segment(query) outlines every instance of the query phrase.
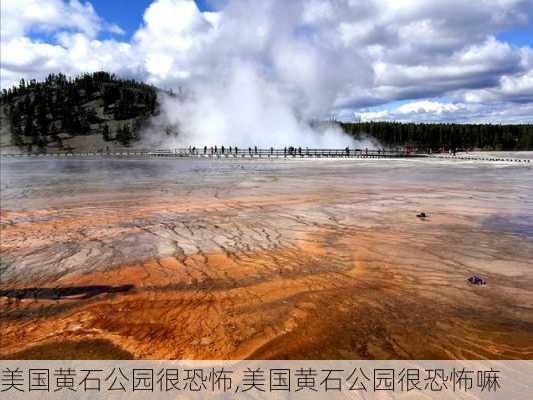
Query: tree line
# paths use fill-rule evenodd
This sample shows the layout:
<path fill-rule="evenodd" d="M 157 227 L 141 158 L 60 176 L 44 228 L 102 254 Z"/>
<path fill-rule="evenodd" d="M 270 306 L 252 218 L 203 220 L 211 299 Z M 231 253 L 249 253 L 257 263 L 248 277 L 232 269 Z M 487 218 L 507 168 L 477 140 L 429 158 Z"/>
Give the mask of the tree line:
<path fill-rule="evenodd" d="M 0 103 L 11 122 L 13 143 L 19 146 L 30 143 L 44 148 L 49 141 L 61 142 L 60 134 L 64 133 L 72 136 L 100 132 L 106 141 L 116 140 L 122 144 L 128 144 L 136 139 L 136 134 L 143 120 L 158 113 L 157 92 L 156 87 L 131 79 L 121 79 L 107 72 L 96 72 L 89 74 L 84 74 L 71 78 L 61 73 L 48 75 L 44 81 L 39 82 L 34 79 L 27 82 L 22 78 L 17 86 L 1 90 Z M 466 124 L 378 122 L 340 123 L 343 130 L 356 139 L 366 136 L 374 137 L 383 145 L 389 147 L 407 146 L 421 150 L 475 149 L 492 150 L 533 150 L 533 125 Z M 111 129 L 108 124 L 112 121 L 123 121 Z M 133 123 L 126 122 L 133 119 Z"/>
<path fill-rule="evenodd" d="M 341 123 L 343 130 L 357 140 L 365 136 L 375 137 L 381 144 L 390 147 L 407 146 L 424 151 L 428 150 L 437 151 L 441 150 L 458 149 L 470 150 L 474 149 L 489 150 L 533 150 L 533 124 L 504 125 L 496 124 L 472 124 L 426 123 L 374 122 L 361 122 L 359 123 Z"/>

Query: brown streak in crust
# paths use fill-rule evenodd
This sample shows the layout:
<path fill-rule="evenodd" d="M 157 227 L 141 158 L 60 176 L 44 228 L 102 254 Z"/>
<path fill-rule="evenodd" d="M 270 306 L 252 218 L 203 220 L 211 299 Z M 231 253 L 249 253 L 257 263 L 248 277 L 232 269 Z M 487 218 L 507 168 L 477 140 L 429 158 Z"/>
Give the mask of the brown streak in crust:
<path fill-rule="evenodd" d="M 92 299 L 76 301 L 74 306 L 54 314 L 53 309 L 61 306 L 62 301 L 23 300 L 3 307 L 50 310 L 31 320 L 23 318 L 4 319 L 1 355 L 31 354 L 32 346 L 38 345 L 35 355 L 46 345 L 46 355 L 53 357 L 53 349 L 58 348 L 57 357 L 62 357 L 57 341 L 57 332 L 61 332 L 61 342 L 68 343 L 101 340 L 138 358 L 167 359 L 312 358 L 316 359 L 381 358 L 445 359 L 450 358 L 533 358 L 531 323 L 522 324 L 501 318 L 493 323 L 467 311 L 473 304 L 490 312 L 490 307 L 474 295 L 454 286 L 431 289 L 408 266 L 392 265 L 379 256 L 377 242 L 387 240 L 385 235 L 362 235 L 345 239 L 345 246 L 337 244 L 343 251 L 336 255 L 343 263 L 328 258 L 328 249 L 322 245 L 328 235 L 315 235 L 300 248 L 279 249 L 275 251 L 276 259 L 285 260 L 281 266 L 273 263 L 272 252 L 248 254 L 247 261 L 236 262 L 223 253 L 207 254 L 208 265 L 204 256 L 196 255 L 181 261 L 171 257 L 60 280 L 58 286 L 103 284 L 110 285 L 135 284 L 132 293 L 100 295 Z M 427 301 L 425 289 L 439 295 L 435 302 Z M 110 358 L 119 350 L 109 350 Z"/>

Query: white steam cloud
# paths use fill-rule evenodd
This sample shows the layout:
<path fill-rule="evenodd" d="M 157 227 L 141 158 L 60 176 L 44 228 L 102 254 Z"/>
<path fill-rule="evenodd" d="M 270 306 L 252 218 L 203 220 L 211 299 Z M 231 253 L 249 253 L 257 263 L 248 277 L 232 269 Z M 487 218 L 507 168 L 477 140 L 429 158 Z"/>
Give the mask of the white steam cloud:
<path fill-rule="evenodd" d="M 336 17 L 328 17 L 334 10 L 323 9 L 328 3 L 298 0 L 289 2 L 269 1 L 232 0 L 218 13 L 200 12 L 193 0 L 160 0 L 150 6 L 145 15 L 145 26 L 138 31 L 136 37 L 141 46 L 153 48 L 149 60 L 156 60 L 146 68 L 158 69 L 168 78 L 166 87 L 183 88 L 185 94 L 173 97 L 162 94 L 160 98 L 162 112 L 144 136 L 152 139 L 155 131 L 171 125 L 179 134 L 164 137 L 164 144 L 171 147 L 212 145 L 216 144 L 269 147 L 298 146 L 320 148 L 339 148 L 358 145 L 339 128 L 330 124 L 310 124 L 310 121 L 328 117 L 325 113 L 335 107 L 340 94 L 347 90 L 353 90 L 371 80 L 372 68 L 354 47 L 347 48 L 338 38 Z M 154 47 L 151 42 L 165 30 L 166 19 L 173 35 L 179 38 L 170 46 L 166 45 Z M 174 20 L 164 16 L 170 13 L 169 8 L 179 17 Z"/>
<path fill-rule="evenodd" d="M 330 112 L 345 120 L 352 120 L 355 112 L 364 119 L 455 122 L 529 123 L 533 122 L 533 48 L 531 40 L 523 40 L 530 29 L 533 13 L 533 0 L 447 0 L 205 0 L 201 2 L 221 7 L 215 12 L 201 12 L 192 0 L 150 0 L 141 24 L 131 37 L 114 24 L 98 15 L 90 0 L 1 0 L 0 88 L 7 88 L 18 83 L 21 78 L 42 80 L 50 73 L 62 72 L 71 75 L 102 70 L 148 82 L 165 89 L 184 87 L 203 108 L 193 110 L 202 118 L 224 122 L 224 128 L 218 128 L 223 140 L 225 128 L 253 142 L 262 131 L 270 138 L 274 133 L 261 127 L 274 124 L 276 118 L 287 121 L 274 111 L 281 106 L 270 103 L 281 98 L 292 125 L 275 124 L 288 136 L 295 125 L 306 131 L 305 119 L 326 118 Z M 225 100 L 240 99 L 231 88 L 239 81 L 235 76 L 243 69 L 252 76 L 242 80 L 254 84 L 252 89 L 238 87 L 239 91 L 259 92 L 255 103 L 260 110 L 254 129 L 247 129 L 245 99 L 238 107 L 230 108 Z M 182 138 L 206 140 L 204 129 L 195 132 L 196 126 L 209 125 L 207 120 L 195 120 L 177 104 L 168 109 L 169 119 L 177 121 L 176 114 L 182 114 Z"/>
<path fill-rule="evenodd" d="M 150 128 L 149 136 L 153 136 L 153 130 L 168 126 L 173 127 L 177 134 L 164 137 L 163 144 L 170 147 L 181 147 L 191 145 L 199 146 L 221 144 L 245 147 L 255 145 L 264 148 L 272 146 L 278 148 L 291 145 L 318 148 L 339 148 L 356 145 L 338 126 L 331 124 L 311 125 L 308 121 L 299 117 L 299 110 L 292 105 L 288 96 L 277 89 L 275 84 L 267 82 L 250 64 L 235 65 L 230 74 L 219 79 L 210 79 L 183 98 L 160 94 L 159 99 L 162 109 L 162 115 L 154 122 L 155 126 Z"/>

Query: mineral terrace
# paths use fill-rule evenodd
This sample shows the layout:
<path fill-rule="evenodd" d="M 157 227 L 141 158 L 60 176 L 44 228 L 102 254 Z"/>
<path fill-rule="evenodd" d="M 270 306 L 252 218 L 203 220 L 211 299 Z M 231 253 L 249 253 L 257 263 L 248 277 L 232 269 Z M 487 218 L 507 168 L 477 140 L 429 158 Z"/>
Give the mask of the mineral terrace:
<path fill-rule="evenodd" d="M 519 165 L 465 161 L 407 160 L 210 161 L 198 160 L 2 160 L 1 207 L 0 357 L 9 358 L 267 359 L 533 359 L 533 168 Z M 483 278 L 487 285 L 471 285 L 465 280 L 474 274 Z M 425 211 L 426 219 L 415 216 Z"/>

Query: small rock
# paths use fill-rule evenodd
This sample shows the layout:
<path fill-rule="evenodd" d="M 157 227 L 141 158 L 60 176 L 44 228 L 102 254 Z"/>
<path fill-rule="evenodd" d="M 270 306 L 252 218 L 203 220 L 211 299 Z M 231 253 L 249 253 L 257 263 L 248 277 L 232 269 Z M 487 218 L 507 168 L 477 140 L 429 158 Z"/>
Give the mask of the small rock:
<path fill-rule="evenodd" d="M 486 281 L 480 277 L 475 275 L 473 276 L 468 278 L 467 281 L 469 283 L 473 285 L 486 285 Z"/>
<path fill-rule="evenodd" d="M 425 212 L 422 212 L 416 215 L 418 218 L 426 218 L 427 216 Z"/>

